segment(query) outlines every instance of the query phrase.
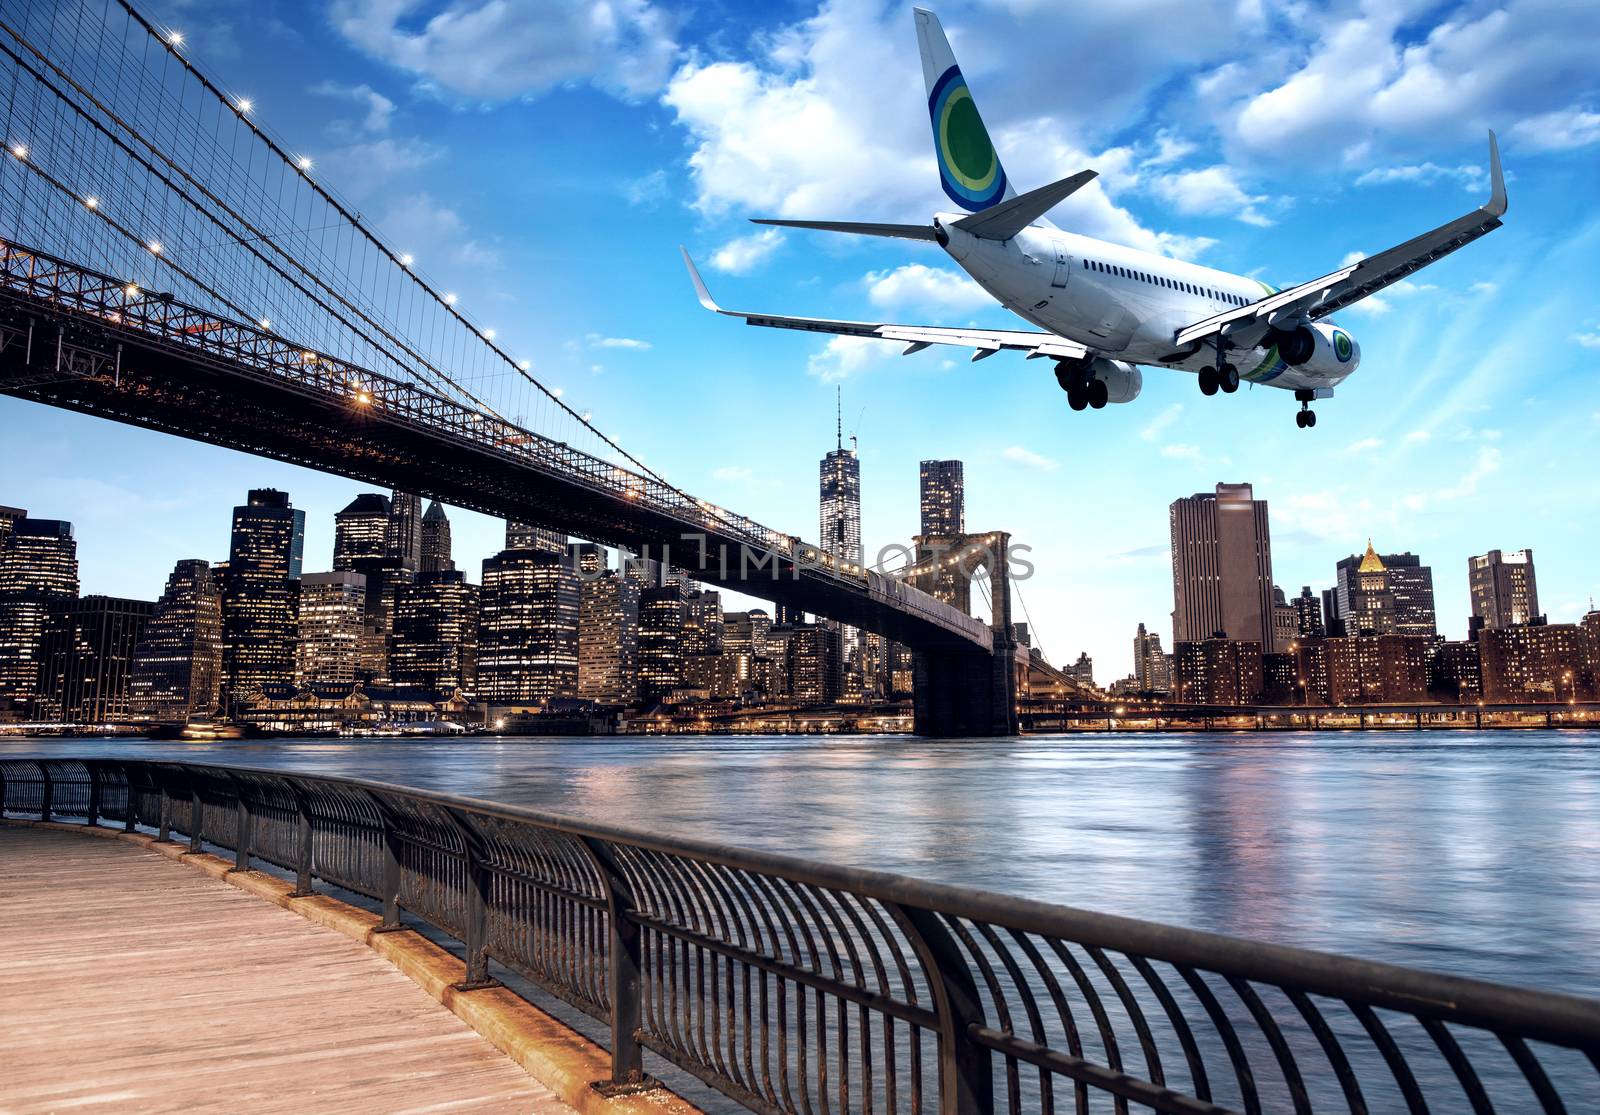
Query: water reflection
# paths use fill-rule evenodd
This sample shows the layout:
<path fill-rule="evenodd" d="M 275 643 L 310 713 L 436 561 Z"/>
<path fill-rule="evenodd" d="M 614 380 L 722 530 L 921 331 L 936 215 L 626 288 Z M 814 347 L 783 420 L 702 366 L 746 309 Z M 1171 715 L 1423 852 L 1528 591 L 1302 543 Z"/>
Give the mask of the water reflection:
<path fill-rule="evenodd" d="M 340 741 L 176 743 L 0 740 L 0 754 L 38 753 L 179 756 L 352 775 L 444 790 L 659 831 L 875 867 L 1117 913 L 1582 994 L 1600 995 L 1600 734 L 1548 732 L 1429 735 L 1372 732 L 1361 734 L 1212 735 L 944 741 L 867 737 L 355 743 Z"/>

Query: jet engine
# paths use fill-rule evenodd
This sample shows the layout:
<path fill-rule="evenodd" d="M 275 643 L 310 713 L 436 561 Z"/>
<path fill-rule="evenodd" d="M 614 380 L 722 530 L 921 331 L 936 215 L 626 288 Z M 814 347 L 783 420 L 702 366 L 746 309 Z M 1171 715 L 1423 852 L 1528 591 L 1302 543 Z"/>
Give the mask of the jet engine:
<path fill-rule="evenodd" d="M 1342 329 L 1327 323 L 1299 324 L 1289 330 L 1275 329 L 1269 331 L 1262 343 L 1269 346 L 1276 345 L 1279 357 L 1291 367 L 1313 366 L 1308 370 L 1335 375 L 1348 374 L 1359 362 L 1359 347 L 1351 336 Z"/>
<path fill-rule="evenodd" d="M 1119 404 L 1131 402 L 1139 396 L 1142 388 L 1142 373 L 1138 367 L 1124 362 L 1098 357 L 1091 362 L 1090 372 L 1093 378 L 1102 382 L 1107 386 L 1107 402 Z"/>

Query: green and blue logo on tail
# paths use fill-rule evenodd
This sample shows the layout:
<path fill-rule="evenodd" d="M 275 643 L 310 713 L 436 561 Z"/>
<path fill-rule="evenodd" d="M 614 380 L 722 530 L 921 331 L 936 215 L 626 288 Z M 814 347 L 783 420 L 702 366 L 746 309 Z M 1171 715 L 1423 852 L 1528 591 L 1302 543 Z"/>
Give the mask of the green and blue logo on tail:
<path fill-rule="evenodd" d="M 976 213 L 995 204 L 1006 196 L 1007 178 L 963 76 L 958 66 L 950 66 L 935 82 L 929 96 L 929 106 L 942 184 L 947 195 L 966 210 Z"/>

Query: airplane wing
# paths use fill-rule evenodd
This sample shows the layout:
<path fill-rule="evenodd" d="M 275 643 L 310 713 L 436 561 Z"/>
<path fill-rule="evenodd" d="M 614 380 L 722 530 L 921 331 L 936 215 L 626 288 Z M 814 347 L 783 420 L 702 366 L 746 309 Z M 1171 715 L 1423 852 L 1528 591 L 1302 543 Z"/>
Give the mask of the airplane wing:
<path fill-rule="evenodd" d="M 1051 333 L 1022 330 L 987 329 L 978 327 L 947 327 L 847 321 L 756 313 L 724 309 L 714 301 L 687 250 L 680 247 L 701 305 L 716 313 L 741 318 L 752 325 L 838 335 L 876 338 L 905 343 L 907 355 L 937 344 L 974 349 L 972 361 L 981 360 L 1001 350 L 1027 351 L 1029 358 L 1080 359 L 1088 354 L 1087 348 Z"/>
<path fill-rule="evenodd" d="M 1174 339 L 1178 349 L 1221 333 L 1240 345 L 1256 345 L 1271 327 L 1304 319 L 1316 320 L 1332 314 L 1404 278 L 1500 226 L 1508 204 L 1495 134 L 1489 131 L 1491 198 L 1484 206 L 1438 228 L 1378 254 L 1364 258 L 1321 277 L 1278 292 L 1256 302 L 1201 320 L 1179 331 Z"/>

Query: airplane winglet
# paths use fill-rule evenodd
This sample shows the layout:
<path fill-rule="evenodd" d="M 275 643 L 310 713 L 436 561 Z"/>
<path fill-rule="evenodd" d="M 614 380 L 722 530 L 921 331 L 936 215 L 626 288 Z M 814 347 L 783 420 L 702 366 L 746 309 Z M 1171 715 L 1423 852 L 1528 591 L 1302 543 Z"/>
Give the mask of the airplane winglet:
<path fill-rule="evenodd" d="M 1496 217 L 1503 216 L 1508 209 L 1508 200 L 1504 182 L 1496 134 L 1491 128 L 1488 133 L 1489 143 L 1491 187 L 1491 199 L 1485 208 L 1487 212 Z"/>
<path fill-rule="evenodd" d="M 719 305 L 715 302 L 687 250 L 684 246 L 680 245 L 680 250 L 695 288 L 698 300 L 703 307 L 717 313 L 726 313 Z"/>

